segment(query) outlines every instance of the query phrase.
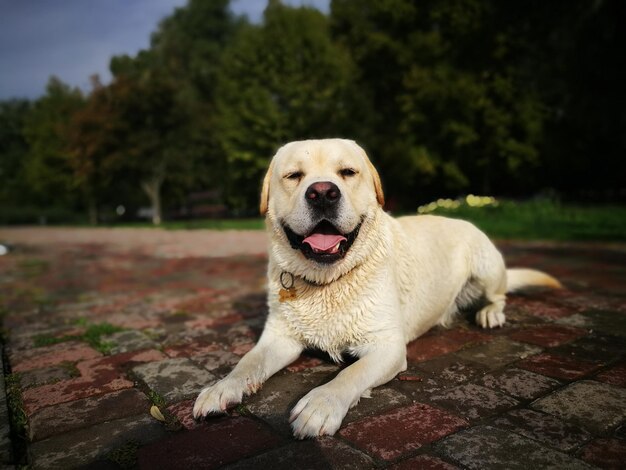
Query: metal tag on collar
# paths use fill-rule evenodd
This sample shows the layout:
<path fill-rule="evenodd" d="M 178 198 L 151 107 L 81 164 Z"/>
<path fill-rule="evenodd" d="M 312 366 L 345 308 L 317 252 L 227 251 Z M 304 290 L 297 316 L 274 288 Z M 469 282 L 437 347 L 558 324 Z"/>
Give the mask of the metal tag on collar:
<path fill-rule="evenodd" d="M 296 289 L 294 285 L 295 281 L 293 274 L 286 272 L 282 272 L 280 275 L 280 282 L 282 287 L 279 291 L 279 301 L 283 302 L 297 299 L 296 298 Z"/>

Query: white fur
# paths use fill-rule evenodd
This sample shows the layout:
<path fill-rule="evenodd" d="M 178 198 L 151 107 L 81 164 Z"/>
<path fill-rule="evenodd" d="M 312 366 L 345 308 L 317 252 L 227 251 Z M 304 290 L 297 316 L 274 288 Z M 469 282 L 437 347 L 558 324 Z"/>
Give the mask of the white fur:
<path fill-rule="evenodd" d="M 314 389 L 299 401 L 292 411 L 291 420 L 294 435 L 299 438 L 336 433 L 349 408 L 374 387 L 385 383 L 406 368 L 406 344 L 437 324 L 447 324 L 456 311 L 481 299 L 483 303 L 476 316 L 477 323 L 486 328 L 501 326 L 505 323 L 504 308 L 507 277 L 502 256 L 485 235 L 469 223 L 435 216 L 419 216 L 394 219 L 383 211 L 380 204 L 383 198 L 378 177 L 363 150 L 351 141 L 332 139 L 291 143 L 280 149 L 273 160 L 264 183 L 262 210 L 267 212 L 267 225 L 270 241 L 268 276 L 269 317 L 260 340 L 225 379 L 203 390 L 196 401 L 193 412 L 195 417 L 222 412 L 230 406 L 240 403 L 243 396 L 255 392 L 267 378 L 296 359 L 304 348 L 319 348 L 338 361 L 346 351 L 360 359 L 343 370 L 330 382 Z M 286 222 L 297 233 L 304 235 L 316 225 L 306 204 L 304 192 L 310 183 L 330 180 L 341 189 L 341 205 L 334 223 L 344 234 L 350 232 L 362 221 L 358 237 L 344 258 L 330 265 L 309 260 L 290 246 L 281 224 Z M 279 302 L 280 276 L 285 271 L 295 276 L 296 298 L 285 302 Z M 347 165 L 358 173 L 348 178 L 341 177 L 338 171 Z M 285 177 L 296 170 L 303 174 L 298 182 Z"/>

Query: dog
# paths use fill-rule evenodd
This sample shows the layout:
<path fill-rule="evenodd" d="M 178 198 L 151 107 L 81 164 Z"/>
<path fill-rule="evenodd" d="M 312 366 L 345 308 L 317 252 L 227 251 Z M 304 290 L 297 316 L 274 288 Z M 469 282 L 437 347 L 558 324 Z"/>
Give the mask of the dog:
<path fill-rule="evenodd" d="M 559 281 L 544 273 L 528 269 L 506 269 L 502 256 L 486 235 L 469 222 L 428 215 L 411 216 L 394 219 L 383 210 L 384 196 L 379 175 L 363 149 L 353 141 L 340 139 L 294 141 L 279 149 L 270 164 L 262 185 L 260 212 L 265 215 L 269 238 L 268 299 L 269 312 L 263 332 L 254 348 L 244 356 L 228 376 L 201 391 L 192 410 L 195 418 L 222 412 L 242 402 L 243 396 L 255 393 L 268 378 L 297 359 L 305 348 L 323 350 L 338 362 L 346 352 L 358 359 L 330 381 L 312 390 L 302 398 L 292 410 L 290 420 L 294 436 L 299 439 L 336 433 L 349 409 L 373 388 L 386 383 L 406 369 L 406 344 L 436 325 L 448 325 L 456 312 L 478 304 L 476 322 L 483 328 L 501 327 L 504 323 L 505 293 L 527 286 L 560 287 Z"/>

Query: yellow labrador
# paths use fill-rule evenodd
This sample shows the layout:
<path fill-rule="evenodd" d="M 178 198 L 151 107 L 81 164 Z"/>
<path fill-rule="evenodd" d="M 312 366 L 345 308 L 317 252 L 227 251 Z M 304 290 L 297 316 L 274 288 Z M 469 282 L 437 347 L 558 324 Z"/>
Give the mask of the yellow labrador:
<path fill-rule="evenodd" d="M 202 390 L 192 410 L 196 418 L 223 411 L 241 402 L 243 396 L 253 393 L 272 375 L 298 358 L 304 348 L 319 348 L 338 361 L 345 351 L 360 359 L 343 370 L 331 381 L 312 390 L 297 403 L 290 416 L 294 435 L 299 438 L 336 433 L 349 409 L 373 388 L 389 381 L 406 368 L 406 344 L 437 324 L 446 324 L 459 309 L 478 304 L 477 323 L 484 328 L 500 327 L 506 322 L 503 310 L 506 292 L 528 285 L 559 287 L 558 281 L 546 274 L 526 269 L 506 270 L 502 256 L 485 234 L 468 222 L 426 215 L 394 219 L 382 210 L 384 198 L 379 177 L 364 151 L 353 141 L 338 139 L 291 142 L 277 151 L 265 176 L 261 198 L 261 212 L 265 215 L 270 242 L 268 276 L 269 316 L 259 341 L 226 378 Z"/>

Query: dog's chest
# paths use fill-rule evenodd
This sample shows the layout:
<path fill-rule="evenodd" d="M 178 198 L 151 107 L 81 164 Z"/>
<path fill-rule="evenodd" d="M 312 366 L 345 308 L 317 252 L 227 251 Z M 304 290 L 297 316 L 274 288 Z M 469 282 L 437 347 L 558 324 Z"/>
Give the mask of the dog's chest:
<path fill-rule="evenodd" d="M 308 347 L 318 348 L 327 352 L 334 357 L 339 357 L 343 351 L 367 342 L 372 327 L 371 322 L 371 312 L 362 301 L 356 300 L 336 292 L 304 292 L 292 300 L 279 304 L 279 308 L 292 333 L 297 339 Z"/>

